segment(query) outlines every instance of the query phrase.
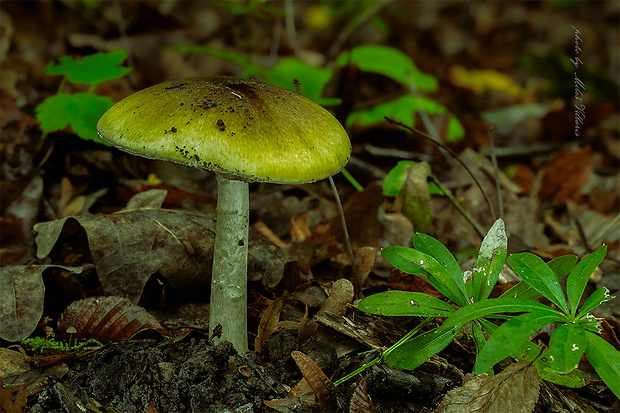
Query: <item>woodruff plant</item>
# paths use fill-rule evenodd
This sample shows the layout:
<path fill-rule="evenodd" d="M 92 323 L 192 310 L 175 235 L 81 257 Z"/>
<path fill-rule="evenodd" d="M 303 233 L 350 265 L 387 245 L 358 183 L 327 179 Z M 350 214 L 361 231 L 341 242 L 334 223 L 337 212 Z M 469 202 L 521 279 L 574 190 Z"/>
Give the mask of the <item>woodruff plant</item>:
<path fill-rule="evenodd" d="M 483 240 L 475 268 L 463 273 L 454 257 L 445 246 L 430 236 L 418 233 L 414 239 L 414 248 L 395 246 L 384 248 L 381 252 L 388 262 L 405 272 L 424 276 L 450 303 L 423 293 L 394 291 L 369 296 L 358 303 L 358 309 L 369 313 L 393 316 L 447 317 L 441 326 L 418 335 L 411 334 L 383 353 L 383 360 L 390 366 L 408 369 L 414 369 L 445 348 L 466 323 L 472 322 L 472 335 L 476 345 L 477 357 L 474 369 L 477 374 L 487 372 L 498 362 L 511 355 L 531 361 L 543 353 L 538 367 L 541 378 L 572 387 L 584 386 L 577 364 L 584 353 L 600 377 L 616 396 L 620 396 L 620 352 L 598 335 L 600 321 L 590 312 L 603 302 L 612 298 L 605 288 L 597 290 L 579 305 L 590 276 L 606 255 L 606 246 L 602 246 L 576 264 L 577 257 L 570 255 L 559 257 L 547 263 L 531 253 L 512 254 L 506 261 L 523 280 L 498 298 L 488 299 L 507 257 L 507 240 L 503 221 L 498 219 Z M 552 335 L 548 350 L 543 351 L 528 340 L 532 333 L 549 324 L 559 325 Z M 543 295 L 557 306 L 557 310 L 534 300 Z M 508 318 L 500 327 L 484 318 Z M 568 275 L 565 295 L 558 281 Z M 505 313 L 524 313 L 513 318 Z M 490 336 L 485 340 L 485 332 Z"/>

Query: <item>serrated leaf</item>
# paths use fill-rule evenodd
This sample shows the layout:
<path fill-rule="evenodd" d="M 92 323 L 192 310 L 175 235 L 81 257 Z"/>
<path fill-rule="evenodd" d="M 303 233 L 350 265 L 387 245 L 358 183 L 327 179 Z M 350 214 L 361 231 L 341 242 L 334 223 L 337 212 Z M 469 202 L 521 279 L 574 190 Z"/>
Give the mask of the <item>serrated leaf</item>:
<path fill-rule="evenodd" d="M 44 72 L 49 75 L 65 75 L 69 81 L 76 84 L 96 85 L 106 81 L 113 80 L 124 76 L 130 72 L 133 68 L 123 67 L 119 66 L 127 57 L 127 53 L 122 49 L 105 53 L 98 53 L 85 57 L 81 60 L 77 60 L 69 56 L 60 57 L 58 65 L 52 62 L 47 65 Z"/>
<path fill-rule="evenodd" d="M 609 290 L 604 287 L 597 290 L 588 297 L 584 302 L 580 308 L 578 313 L 576 317 L 578 320 L 584 317 L 592 310 L 604 302 L 612 299 L 613 297 L 609 294 Z"/>
<path fill-rule="evenodd" d="M 546 314 L 535 310 L 534 312 L 523 314 L 507 321 L 501 326 L 490 336 L 482 350 L 479 354 L 473 369 L 479 374 L 487 371 L 504 358 L 517 351 L 522 344 L 528 340 L 532 333 L 548 324 L 562 320 L 556 314 Z"/>
<path fill-rule="evenodd" d="M 600 378 L 606 383 L 609 388 L 616 396 L 620 398 L 620 352 L 617 350 L 608 342 L 594 333 L 588 331 L 586 334 L 586 355 L 589 361 L 595 369 Z"/>
<path fill-rule="evenodd" d="M 430 256 L 414 249 L 400 246 L 393 246 L 382 249 L 381 254 L 387 261 L 404 272 L 415 274 L 421 269 L 429 282 L 441 293 L 448 298 L 461 306 L 468 305 L 467 294 L 461 280 L 461 285 L 456 282 L 450 273 L 436 260 Z"/>
<path fill-rule="evenodd" d="M 548 262 L 547 265 L 554 273 L 558 281 L 560 281 L 567 276 L 577 261 L 577 256 L 573 255 L 564 255 L 556 258 Z M 501 297 L 511 297 L 535 300 L 543 296 L 539 292 L 528 285 L 525 281 L 521 281 L 504 293 L 503 293 Z"/>
<path fill-rule="evenodd" d="M 397 49 L 391 47 L 379 45 L 366 45 L 356 47 L 349 51 L 343 53 L 337 58 L 336 65 L 341 66 L 352 64 L 357 66 L 363 71 L 381 74 L 397 81 L 408 87 L 412 81 L 416 88 L 422 91 L 435 91 L 438 87 L 438 83 L 435 77 L 421 72 L 409 57 Z"/>
<path fill-rule="evenodd" d="M 482 242 L 477 261 L 477 267 L 473 272 L 474 298 L 477 301 L 488 297 L 496 283 L 507 256 L 507 238 L 503 221 L 500 217 L 489 230 Z"/>
<path fill-rule="evenodd" d="M 450 304 L 424 293 L 400 291 L 387 291 L 389 292 L 375 294 L 365 298 L 358 302 L 357 306 L 361 311 L 388 316 L 421 316 L 426 317 L 430 316 L 439 317 L 446 317 L 456 309 Z"/>
<path fill-rule="evenodd" d="M 541 258 L 528 252 L 513 254 L 508 257 L 508 262 L 511 267 L 525 282 L 559 307 L 563 312 L 568 314 L 568 307 L 562 290 L 553 271 L 549 267 Z"/>
<path fill-rule="evenodd" d="M 70 126 L 75 133 L 83 139 L 88 140 L 92 140 L 109 146 L 109 144 L 99 137 L 96 130 L 96 126 L 99 119 L 109 108 L 113 106 L 113 102 L 109 97 L 87 92 L 81 92 L 74 94 L 57 94 L 47 99 L 37 107 L 36 112 L 37 118 L 41 124 L 41 128 L 44 132 L 48 133 L 60 130 Z"/>
<path fill-rule="evenodd" d="M 604 258 L 608 249 L 604 244 L 595 251 L 584 258 L 576 265 L 574 267 L 568 276 L 567 281 L 567 295 L 571 313 L 574 317 L 577 313 L 577 309 L 587 283 L 591 275 Z"/>
<path fill-rule="evenodd" d="M 36 117 L 40 124 L 41 130 L 46 133 L 48 133 L 64 129 L 68 126 L 71 120 L 77 117 L 78 111 L 71 94 L 60 93 L 50 97 L 36 107 Z"/>

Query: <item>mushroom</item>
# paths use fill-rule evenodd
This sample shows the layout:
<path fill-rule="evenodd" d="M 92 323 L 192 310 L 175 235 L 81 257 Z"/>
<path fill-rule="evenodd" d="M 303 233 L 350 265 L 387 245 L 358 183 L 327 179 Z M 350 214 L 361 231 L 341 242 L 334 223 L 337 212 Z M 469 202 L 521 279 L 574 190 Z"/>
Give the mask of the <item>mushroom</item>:
<path fill-rule="evenodd" d="M 100 136 L 114 146 L 129 153 L 147 158 L 176 162 L 216 173 L 218 185 L 217 218 L 212 277 L 209 327 L 211 334 L 219 323 L 222 328 L 221 340 L 229 340 L 240 354 L 247 351 L 247 268 L 249 213 L 249 182 L 289 183 L 307 183 L 325 179 L 339 172 L 348 161 L 351 150 L 350 141 L 341 124 L 325 109 L 299 94 L 260 82 L 222 76 L 215 76 L 169 81 L 145 89 L 126 97 L 106 112 L 99 120 L 97 129 Z"/>

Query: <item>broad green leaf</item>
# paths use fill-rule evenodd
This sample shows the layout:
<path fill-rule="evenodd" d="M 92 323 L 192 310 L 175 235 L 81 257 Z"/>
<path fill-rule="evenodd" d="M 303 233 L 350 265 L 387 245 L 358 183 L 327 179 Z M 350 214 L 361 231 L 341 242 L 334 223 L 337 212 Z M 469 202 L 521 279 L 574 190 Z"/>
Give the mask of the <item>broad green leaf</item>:
<path fill-rule="evenodd" d="M 339 66 L 344 66 L 350 64 L 357 66 L 363 71 L 381 74 L 397 81 L 410 88 L 412 82 L 418 90 L 425 91 L 435 91 L 438 87 L 438 82 L 435 77 L 424 73 L 420 71 L 409 57 L 397 49 L 391 47 L 379 45 L 365 45 L 356 47 L 349 51 L 344 52 L 337 58 L 336 63 Z"/>
<path fill-rule="evenodd" d="M 578 306 L 588 281 L 590 277 L 596 268 L 602 261 L 606 255 L 607 249 L 606 245 L 603 245 L 595 251 L 584 258 L 576 265 L 574 267 L 568 276 L 567 281 L 567 295 L 571 313 L 574 317 L 577 313 Z"/>
<path fill-rule="evenodd" d="M 400 291 L 387 291 L 389 292 L 375 294 L 361 300 L 358 304 L 358 309 L 365 312 L 389 316 L 421 316 L 426 317 L 430 316 L 441 317 L 446 317 L 456 309 L 448 303 L 424 293 Z"/>
<path fill-rule="evenodd" d="M 553 333 L 550 340 L 550 350 L 551 365 L 555 370 L 562 373 L 566 373 L 577 368 L 580 359 L 585 350 L 586 344 L 585 331 L 582 326 L 574 324 L 565 324 L 558 327 Z"/>
<path fill-rule="evenodd" d="M 604 302 L 612 299 L 613 297 L 609 294 L 609 290 L 604 287 L 597 290 L 588 297 L 584 302 L 580 308 L 578 313 L 576 317 L 578 320 L 584 317 L 589 312 Z"/>
<path fill-rule="evenodd" d="M 83 139 L 87 140 L 91 140 L 108 145 L 104 140 L 99 137 L 96 130 L 96 126 L 99 119 L 109 108 L 113 106 L 113 102 L 109 97 L 97 95 L 93 93 L 80 92 L 72 95 L 63 93 L 55 95 L 47 99 L 37 107 L 36 112 L 37 118 L 41 124 L 41 129 L 47 133 L 61 130 L 70 125 L 74 132 Z"/>
<path fill-rule="evenodd" d="M 620 352 L 617 350 L 608 342 L 594 333 L 586 332 L 586 338 L 587 342 L 586 351 L 586 355 L 589 361 L 595 369 L 600 378 L 604 381 L 613 393 L 620 398 Z"/>
<path fill-rule="evenodd" d="M 78 109 L 75 105 L 72 95 L 63 93 L 59 93 L 46 99 L 43 103 L 39 104 L 36 108 L 36 117 L 40 124 L 41 130 L 46 133 L 48 133 L 64 129 L 69 125 L 70 121 L 78 116 Z"/>
<path fill-rule="evenodd" d="M 459 285 L 463 283 L 463 274 L 458 263 L 450 251 L 440 242 L 428 234 L 417 233 L 414 238 L 413 243 L 416 249 L 432 257 L 440 263 L 450 274 L 455 281 Z"/>
<path fill-rule="evenodd" d="M 480 325 L 477 321 L 473 321 L 471 325 L 472 326 L 471 330 L 475 345 L 476 345 L 476 354 L 478 354 L 484 346 L 486 342 L 486 340 L 482 331 L 482 327 Z"/>
<path fill-rule="evenodd" d="M 451 114 L 448 124 L 448 128 L 446 136 L 446 140 L 449 142 L 454 142 L 458 141 L 465 136 L 465 131 L 463 126 L 457 117 Z"/>
<path fill-rule="evenodd" d="M 406 170 L 406 166 L 415 164 L 417 162 L 411 161 L 399 161 L 396 166 L 389 171 L 384 181 L 383 186 L 383 195 L 385 196 L 396 197 L 400 191 L 402 186 L 404 177 Z"/>
<path fill-rule="evenodd" d="M 444 349 L 456 335 L 461 328 L 453 327 L 449 329 L 434 329 L 415 337 L 399 346 L 390 352 L 384 359 L 387 365 L 404 369 L 413 370 L 426 361 Z"/>
<path fill-rule="evenodd" d="M 432 257 L 420 251 L 410 248 L 398 246 L 391 246 L 381 250 L 382 256 L 391 264 L 403 271 L 412 274 L 420 274 L 419 269 L 424 270 L 427 279 L 440 293 L 461 306 L 466 306 L 468 302 L 462 281 L 460 285 L 456 283 L 452 275 L 436 260 Z"/>
<path fill-rule="evenodd" d="M 536 311 L 529 313 L 523 314 L 507 321 L 492 334 L 479 354 L 474 366 L 475 372 L 479 374 L 487 371 L 504 358 L 514 353 L 528 340 L 532 333 L 548 324 L 562 320 L 556 315 L 550 315 L 543 312 Z"/>
<path fill-rule="evenodd" d="M 559 282 L 565 277 L 566 277 L 577 261 L 577 256 L 573 255 L 564 255 L 556 258 L 548 262 L 547 265 L 554 273 Z M 509 297 L 535 300 L 543 296 L 541 294 L 530 286 L 524 281 L 517 284 L 504 293 L 503 293 L 501 297 Z"/>
<path fill-rule="evenodd" d="M 80 60 L 67 56 L 60 57 L 58 65 L 52 62 L 47 65 L 44 72 L 49 75 L 64 75 L 71 82 L 77 84 L 97 85 L 103 82 L 116 79 L 122 77 L 131 72 L 132 68 L 119 66 L 127 57 L 127 53 L 122 49 L 105 53 L 98 53 L 87 56 Z"/>
<path fill-rule="evenodd" d="M 521 278 L 524 281 L 559 307 L 564 313 L 568 314 L 568 307 L 562 290 L 553 271 L 544 262 L 541 258 L 528 252 L 513 254 L 508 258 L 508 262 L 511 267 Z"/>
<path fill-rule="evenodd" d="M 474 300 L 487 299 L 496 283 L 507 256 L 507 237 L 503 220 L 500 218 L 495 222 L 486 235 L 482 242 L 477 261 L 477 268 L 473 270 Z"/>

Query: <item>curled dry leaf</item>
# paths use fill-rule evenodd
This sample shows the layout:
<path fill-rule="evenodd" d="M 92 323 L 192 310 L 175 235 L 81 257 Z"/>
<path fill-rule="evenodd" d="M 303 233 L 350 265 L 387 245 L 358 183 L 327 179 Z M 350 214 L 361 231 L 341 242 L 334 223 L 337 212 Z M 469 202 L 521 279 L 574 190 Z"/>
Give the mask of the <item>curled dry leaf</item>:
<path fill-rule="evenodd" d="M 61 268 L 76 273 L 81 273 L 82 268 L 46 265 L 38 265 L 34 266 L 8 266 L 0 267 L 0 338 L 9 341 L 17 341 L 27 338 L 35 329 L 43 313 L 45 290 L 42 275 L 45 270 L 51 268 Z"/>
<path fill-rule="evenodd" d="M 347 305 L 351 303 L 354 297 L 354 288 L 351 282 L 346 279 L 339 279 L 332 284 L 331 290 L 329 296 L 319 311 L 319 314 L 328 313 L 337 316 L 344 316 L 346 313 Z"/>
<path fill-rule="evenodd" d="M 494 376 L 483 375 L 477 376 L 465 382 L 462 387 L 456 388 L 447 393 L 437 411 L 439 413 L 472 413 L 476 412 L 501 413 L 525 413 L 533 411 L 538 399 L 540 385 L 538 373 L 535 366 L 531 363 L 524 361 L 520 361 L 509 366 L 502 372 Z"/>
<path fill-rule="evenodd" d="M 377 249 L 374 247 L 362 247 L 357 250 L 356 255 L 356 262 L 359 263 L 355 274 L 357 286 L 361 287 L 366 280 L 375 263 L 377 255 Z"/>
<path fill-rule="evenodd" d="M 293 351 L 291 354 L 306 381 L 316 396 L 321 410 L 326 412 L 341 411 L 345 406 L 343 394 L 323 372 L 319 366 L 309 357 L 305 354 L 299 351 Z"/>
<path fill-rule="evenodd" d="M 126 297 L 137 303 L 150 276 L 157 273 L 165 277 L 172 289 L 183 291 L 208 291 L 212 266 L 215 222 L 210 217 L 190 212 L 160 209 L 167 191 L 151 190 L 136 195 L 129 202 L 126 209 L 116 213 L 69 217 L 35 225 L 37 249 L 37 256 L 42 259 L 50 253 L 62 234 L 85 230 L 99 280 L 106 294 Z M 270 288 L 281 280 L 286 257 L 282 250 L 254 231 L 250 231 L 248 279 L 261 281 Z"/>
<path fill-rule="evenodd" d="M 270 335 L 276 331 L 277 329 L 283 302 L 283 298 L 279 297 L 268 306 L 261 318 L 258 329 L 258 333 L 255 342 L 255 353 L 260 356 L 262 354 L 263 346 L 269 339 Z"/>
<path fill-rule="evenodd" d="M 135 305 L 126 298 L 112 296 L 108 297 L 93 297 L 74 302 L 61 314 L 58 324 L 59 333 L 69 336 L 66 332 L 71 326 L 77 331 L 72 337 L 81 338 L 91 338 L 103 341 L 119 341 L 129 339 L 137 333 L 146 330 L 154 330 L 165 336 L 171 336 L 151 314 L 141 307 Z"/>

